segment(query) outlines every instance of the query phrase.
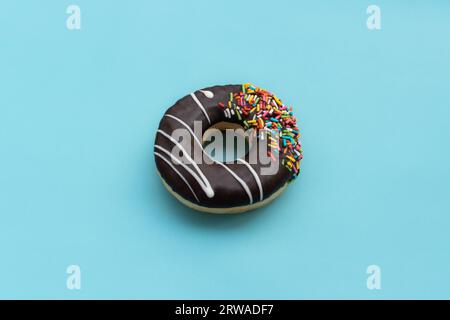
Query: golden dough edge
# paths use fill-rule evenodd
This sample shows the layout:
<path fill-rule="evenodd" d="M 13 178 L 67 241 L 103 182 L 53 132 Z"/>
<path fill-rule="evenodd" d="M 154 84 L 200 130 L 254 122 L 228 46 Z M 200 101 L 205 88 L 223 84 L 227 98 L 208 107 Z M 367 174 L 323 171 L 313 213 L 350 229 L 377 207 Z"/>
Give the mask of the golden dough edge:
<path fill-rule="evenodd" d="M 288 183 L 287 183 L 268 198 L 267 198 L 262 201 L 257 202 L 250 205 L 242 206 L 227 208 L 211 208 L 198 205 L 185 199 L 174 191 L 173 190 L 160 175 L 158 171 L 158 174 L 163 184 L 168 191 L 179 201 L 186 206 L 194 210 L 202 212 L 211 214 L 226 215 L 238 214 L 250 211 L 252 211 L 265 206 L 269 204 L 282 194 L 286 190 Z"/>

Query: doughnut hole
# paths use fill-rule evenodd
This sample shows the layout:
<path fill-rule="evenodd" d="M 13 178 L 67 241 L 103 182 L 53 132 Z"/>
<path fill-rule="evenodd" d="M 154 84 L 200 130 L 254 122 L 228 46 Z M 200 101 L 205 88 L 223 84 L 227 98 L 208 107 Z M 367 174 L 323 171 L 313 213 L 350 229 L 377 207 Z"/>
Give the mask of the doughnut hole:
<path fill-rule="evenodd" d="M 202 139 L 202 143 L 204 150 L 210 157 L 216 161 L 224 163 L 232 163 L 239 159 L 245 158 L 245 157 L 249 152 L 252 147 L 248 134 L 241 125 L 235 123 L 223 122 L 219 122 L 206 130 L 203 135 Z"/>

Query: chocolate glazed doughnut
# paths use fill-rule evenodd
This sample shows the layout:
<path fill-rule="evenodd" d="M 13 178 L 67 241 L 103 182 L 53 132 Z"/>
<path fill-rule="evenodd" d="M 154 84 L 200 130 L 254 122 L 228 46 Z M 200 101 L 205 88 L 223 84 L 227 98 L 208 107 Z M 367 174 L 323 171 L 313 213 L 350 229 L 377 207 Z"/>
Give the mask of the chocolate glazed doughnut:
<path fill-rule="evenodd" d="M 156 136 L 154 152 L 157 169 L 165 187 L 182 203 L 196 210 L 213 213 L 238 213 L 258 208 L 270 202 L 283 192 L 288 184 L 296 178 L 300 171 L 300 163 L 302 155 L 300 136 L 292 110 L 286 106 L 272 93 L 249 84 L 209 87 L 192 93 L 181 99 L 168 109 L 161 120 Z M 258 144 L 266 147 L 264 152 L 267 158 L 264 162 L 257 153 L 261 148 L 253 148 L 243 157 L 232 162 L 223 163 L 212 159 L 203 149 L 203 135 L 211 127 L 222 123 L 233 123 L 253 132 L 250 137 L 254 137 Z M 189 136 L 187 144 L 180 141 L 174 134 L 179 129 L 186 131 Z M 271 167 L 277 169 L 268 174 L 264 174 L 264 168 L 268 168 L 267 159 L 271 161 Z M 197 161 L 206 159 L 210 161 Z"/>

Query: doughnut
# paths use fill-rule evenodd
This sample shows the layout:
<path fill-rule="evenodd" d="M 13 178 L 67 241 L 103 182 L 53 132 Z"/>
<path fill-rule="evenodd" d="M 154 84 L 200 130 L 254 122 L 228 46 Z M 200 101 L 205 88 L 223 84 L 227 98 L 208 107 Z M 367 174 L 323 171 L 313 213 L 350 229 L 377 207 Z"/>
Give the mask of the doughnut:
<path fill-rule="evenodd" d="M 303 154 L 297 122 L 291 107 L 285 106 L 277 96 L 268 91 L 250 84 L 214 86 L 196 91 L 179 100 L 164 113 L 155 137 L 154 154 L 157 171 L 163 184 L 172 195 L 186 206 L 199 211 L 218 214 L 234 214 L 253 210 L 266 205 L 278 197 L 296 178 L 300 172 L 300 165 Z M 239 129 L 249 143 L 249 150 L 243 156 L 232 161 L 218 161 L 205 151 L 205 142 L 209 141 L 207 132 L 222 132 Z"/>

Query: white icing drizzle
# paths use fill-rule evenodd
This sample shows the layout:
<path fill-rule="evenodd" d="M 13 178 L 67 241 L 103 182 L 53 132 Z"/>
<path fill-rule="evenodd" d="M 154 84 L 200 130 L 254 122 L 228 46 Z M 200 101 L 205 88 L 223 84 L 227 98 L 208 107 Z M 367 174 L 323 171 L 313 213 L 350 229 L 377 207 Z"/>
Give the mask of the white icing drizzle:
<path fill-rule="evenodd" d="M 253 198 L 250 190 L 247 184 L 238 176 L 230 169 L 222 163 L 220 162 L 214 161 L 215 163 L 220 164 L 224 168 L 239 182 L 246 192 L 249 198 L 250 205 L 251 204 L 253 204 Z"/>
<path fill-rule="evenodd" d="M 214 163 L 218 164 L 224 168 L 239 182 L 246 192 L 249 197 L 250 203 L 251 205 L 253 202 L 253 198 L 250 190 L 247 184 L 235 173 L 225 165 L 224 164 L 213 159 L 207 153 L 203 152 L 206 156 L 211 159 Z M 177 117 L 172 115 L 166 114 L 165 116 L 173 119 L 177 121 L 181 124 L 190 132 L 194 139 L 199 145 L 202 149 L 202 152 L 203 148 L 202 144 L 191 128 L 183 121 Z M 262 188 L 262 186 L 260 189 L 261 193 Z M 262 195 L 261 198 L 262 200 Z"/>
<path fill-rule="evenodd" d="M 191 96 L 201 110 L 202 110 L 206 117 L 209 123 L 210 125 L 211 123 L 209 116 L 206 111 L 204 107 L 199 100 L 195 94 L 196 93 L 191 93 Z"/>
<path fill-rule="evenodd" d="M 259 189 L 260 195 L 260 201 L 262 201 L 264 196 L 263 194 L 263 190 L 261 181 L 258 175 L 254 169 L 253 169 L 249 163 L 242 159 L 237 159 L 238 162 L 242 163 L 247 166 L 247 167 L 254 177 Z"/>
<path fill-rule="evenodd" d="M 155 156 L 159 157 L 171 167 L 185 183 L 188 187 L 194 196 L 197 201 L 198 203 L 199 201 L 199 200 L 195 192 L 189 183 L 186 179 L 175 167 L 170 161 L 163 157 L 160 153 L 156 152 L 154 152 Z"/>
<path fill-rule="evenodd" d="M 208 198 L 213 198 L 215 194 L 208 180 L 195 162 L 189 155 L 186 151 L 181 144 L 178 143 L 178 142 L 165 132 L 161 130 L 156 131 L 163 135 L 170 140 L 182 150 L 183 154 L 190 163 L 195 167 L 196 173 L 190 168 L 185 164 L 178 159 L 170 152 L 159 145 L 155 145 L 155 149 L 156 148 L 162 151 L 168 155 L 177 163 L 182 166 L 195 178 L 206 194 Z"/>
<path fill-rule="evenodd" d="M 206 97 L 210 99 L 214 98 L 214 93 L 210 91 L 206 90 L 200 90 L 200 92 L 202 92 Z"/>

